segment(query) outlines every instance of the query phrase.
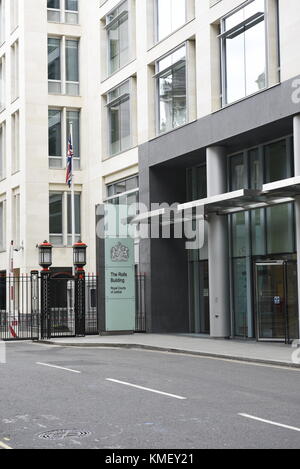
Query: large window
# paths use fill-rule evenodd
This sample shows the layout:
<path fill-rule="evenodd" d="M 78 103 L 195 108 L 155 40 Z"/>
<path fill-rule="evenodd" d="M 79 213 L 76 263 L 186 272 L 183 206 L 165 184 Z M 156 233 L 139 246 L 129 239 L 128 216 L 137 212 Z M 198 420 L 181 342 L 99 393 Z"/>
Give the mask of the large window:
<path fill-rule="evenodd" d="M 16 41 L 15 42 L 11 47 L 11 101 L 12 101 L 16 100 L 19 96 L 19 43 L 20 42 Z"/>
<path fill-rule="evenodd" d="M 6 202 L 5 200 L 1 200 L 0 203 L 0 251 L 4 251 L 6 247 L 6 212 Z"/>
<path fill-rule="evenodd" d="M 0 45 L 4 44 L 5 38 L 5 0 L 0 0 Z"/>
<path fill-rule="evenodd" d="M 156 62 L 156 73 L 158 100 L 158 132 L 161 133 L 168 131 L 185 124 L 187 121 L 187 88 L 186 55 L 186 45 L 178 49 L 171 54 Z"/>
<path fill-rule="evenodd" d="M 134 204 L 138 204 L 139 200 L 139 178 L 136 174 L 136 176 L 131 177 L 117 181 L 106 186 L 107 195 L 106 199 L 106 203 L 115 205 L 120 206 L 120 205 L 129 207 Z M 137 236 L 134 243 L 135 257 L 135 263 L 139 265 L 139 240 Z M 132 208 L 130 211 L 131 218 L 133 215 Z M 130 214 L 128 212 L 127 216 Z M 137 213 L 137 210 L 134 211 Z M 136 209 L 138 208 L 134 207 Z"/>
<path fill-rule="evenodd" d="M 76 96 L 79 94 L 79 41 L 75 39 L 68 39 L 64 37 L 60 38 L 54 38 L 50 37 L 48 40 L 48 73 L 49 93 L 56 94 L 64 94 Z"/>
<path fill-rule="evenodd" d="M 20 229 L 21 231 L 20 218 L 20 197 L 19 188 L 15 190 L 14 189 L 12 196 L 12 232 L 14 244 L 17 249 L 21 246 L 21 234 Z"/>
<path fill-rule="evenodd" d="M 106 186 L 107 190 L 107 195 L 106 202 L 117 205 L 129 205 L 134 203 L 138 203 L 139 199 L 139 176 L 134 176 L 129 178 L 121 180 L 117 182 L 110 184 Z"/>
<path fill-rule="evenodd" d="M 71 194 L 66 192 L 50 192 L 49 201 L 49 219 L 50 241 L 54 246 L 72 246 L 72 230 L 71 207 Z M 75 221 L 76 241 L 79 241 L 81 237 L 81 197 L 80 193 L 75 193 Z"/>
<path fill-rule="evenodd" d="M 261 190 L 263 184 L 265 184 L 293 177 L 294 173 L 293 160 L 293 146 L 292 137 L 288 137 L 283 139 L 251 149 L 233 156 L 229 157 L 229 176 L 228 187 L 229 191 L 233 191 L 241 189 L 250 189 Z"/>
<path fill-rule="evenodd" d="M 254 0 L 231 15 L 222 20 L 221 25 L 222 57 L 223 87 L 223 104 L 228 104 L 243 98 L 267 87 L 267 58 L 265 8 L 265 0 Z"/>
<path fill-rule="evenodd" d="M 108 93 L 107 98 L 108 117 L 109 125 L 109 153 L 111 156 L 126 150 L 130 148 L 131 144 L 131 126 L 130 97 L 130 82 L 128 81 Z"/>
<path fill-rule="evenodd" d="M 128 2 L 126 1 L 122 3 L 110 13 L 106 17 L 106 25 L 108 44 L 108 73 L 111 74 L 118 70 L 128 63 L 129 59 L 129 29 L 128 6 Z"/>
<path fill-rule="evenodd" d="M 58 22 L 72 24 L 78 24 L 78 0 L 47 0 L 48 16 L 48 21 L 53 22 Z"/>
<path fill-rule="evenodd" d="M 156 0 L 157 34 L 157 40 L 159 41 L 170 34 L 181 26 L 186 23 L 186 0 Z"/>
<path fill-rule="evenodd" d="M 70 134 L 71 122 L 73 129 L 73 140 L 74 162 L 74 169 L 80 169 L 80 110 L 71 110 L 64 108 L 62 109 L 49 109 L 48 114 L 49 122 L 48 126 L 49 138 L 49 164 L 50 168 L 59 168 L 57 169 L 65 168 L 66 160 L 68 139 Z"/>
<path fill-rule="evenodd" d="M 20 133 L 19 126 L 19 111 L 16 111 L 11 117 L 11 161 L 12 173 L 15 173 L 20 170 L 20 142 L 19 131 Z"/>
<path fill-rule="evenodd" d="M 0 59 L 0 112 L 5 109 L 6 105 L 6 100 L 5 73 L 5 55 L 3 55 Z"/>
<path fill-rule="evenodd" d="M 6 175 L 6 146 L 5 123 L 1 123 L 3 124 L 0 124 L 0 181 L 4 179 Z"/>
<path fill-rule="evenodd" d="M 12 32 L 18 27 L 19 23 L 19 0 L 10 0 L 10 24 L 11 32 Z"/>

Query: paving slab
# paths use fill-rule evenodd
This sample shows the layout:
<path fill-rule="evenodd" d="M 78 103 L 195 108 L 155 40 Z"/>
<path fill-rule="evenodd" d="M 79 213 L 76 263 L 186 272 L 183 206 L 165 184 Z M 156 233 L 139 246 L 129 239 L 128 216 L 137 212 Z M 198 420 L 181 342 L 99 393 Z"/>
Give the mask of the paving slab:
<path fill-rule="evenodd" d="M 140 348 L 150 350 L 154 350 L 214 357 L 251 362 L 264 363 L 285 366 L 291 366 L 300 368 L 300 350 L 298 349 L 299 363 L 295 363 L 295 357 L 293 354 L 297 350 L 290 345 L 279 343 L 264 343 L 253 341 L 247 341 L 215 339 L 192 335 L 166 334 L 131 334 L 133 335 L 91 336 L 79 338 L 62 338 L 40 341 L 40 342 L 58 346 L 79 347 L 107 347 L 130 348 Z"/>

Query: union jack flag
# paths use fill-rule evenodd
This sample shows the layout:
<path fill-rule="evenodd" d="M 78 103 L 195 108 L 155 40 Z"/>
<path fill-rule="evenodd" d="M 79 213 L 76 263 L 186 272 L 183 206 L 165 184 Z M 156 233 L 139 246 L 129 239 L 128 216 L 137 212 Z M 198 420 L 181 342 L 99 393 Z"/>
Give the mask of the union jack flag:
<path fill-rule="evenodd" d="M 74 155 L 72 141 L 71 135 L 70 134 L 68 141 L 67 159 L 66 176 L 66 183 L 69 187 L 70 188 L 72 183 L 73 173 L 73 157 Z"/>

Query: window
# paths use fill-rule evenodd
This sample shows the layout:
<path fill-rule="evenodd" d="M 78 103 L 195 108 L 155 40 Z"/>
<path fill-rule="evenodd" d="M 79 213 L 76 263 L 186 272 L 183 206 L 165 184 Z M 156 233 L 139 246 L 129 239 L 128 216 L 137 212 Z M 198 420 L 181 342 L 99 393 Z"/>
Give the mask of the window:
<path fill-rule="evenodd" d="M 16 248 L 19 248 L 21 244 L 20 239 L 20 195 L 17 189 L 16 191 L 13 191 L 12 200 L 12 228 L 13 238 L 14 244 Z"/>
<path fill-rule="evenodd" d="M 228 165 L 228 191 L 234 191 L 241 189 L 245 189 L 262 190 L 262 185 L 290 178 L 294 176 L 293 155 L 293 138 L 289 136 L 288 137 L 266 144 L 259 145 L 258 147 L 246 150 L 236 155 L 230 155 Z"/>
<path fill-rule="evenodd" d="M 185 124 L 187 121 L 187 89 L 186 56 L 186 47 L 185 45 L 174 52 L 156 63 L 156 74 L 158 97 L 158 130 L 160 134 Z"/>
<path fill-rule="evenodd" d="M 54 94 L 65 94 L 75 96 L 79 95 L 79 40 L 63 38 L 48 38 L 48 73 L 49 93 Z"/>
<path fill-rule="evenodd" d="M 19 165 L 19 151 L 20 153 L 19 146 L 19 112 L 17 111 L 12 115 L 11 120 L 11 139 L 12 161 L 12 173 L 18 172 L 20 168 Z"/>
<path fill-rule="evenodd" d="M 48 21 L 51 22 L 74 24 L 78 24 L 78 0 L 47 0 L 48 16 Z"/>
<path fill-rule="evenodd" d="M 0 126 L 0 181 L 4 179 L 6 175 L 6 153 L 5 149 L 6 145 L 5 132 L 5 123 L 2 123 Z"/>
<path fill-rule="evenodd" d="M 0 251 L 4 251 L 6 248 L 6 202 L 5 200 L 1 200 L 0 203 Z"/>
<path fill-rule="evenodd" d="M 186 7 L 186 0 L 156 0 L 157 22 L 157 40 L 159 41 L 167 36 L 180 27 L 185 24 L 187 16 Z"/>
<path fill-rule="evenodd" d="M 111 91 L 108 93 L 107 98 L 108 118 L 109 124 L 109 153 L 111 156 L 126 150 L 130 148 L 131 144 L 131 128 L 130 121 L 131 117 L 130 106 L 130 83 L 129 81 Z"/>
<path fill-rule="evenodd" d="M 12 32 L 17 28 L 19 20 L 19 0 L 10 0 L 10 20 L 11 32 Z"/>
<path fill-rule="evenodd" d="M 5 56 L 2 56 L 0 59 L 0 112 L 5 109 L 6 105 L 6 101 L 5 78 Z"/>
<path fill-rule="evenodd" d="M 139 199 L 139 176 L 135 176 L 127 179 L 121 180 L 117 182 L 110 184 L 106 186 L 107 190 L 107 195 L 106 202 L 117 205 L 129 205 L 134 203 L 138 203 Z"/>
<path fill-rule="evenodd" d="M 129 27 L 128 6 L 128 2 L 126 1 L 121 4 L 109 14 L 106 17 L 106 25 L 108 45 L 108 73 L 111 74 L 118 70 L 128 63 L 129 59 Z"/>
<path fill-rule="evenodd" d="M 115 205 L 120 206 L 118 205 L 127 206 L 129 209 L 132 204 L 138 204 L 139 200 L 139 179 L 138 175 L 132 177 L 115 182 L 106 186 L 107 194 L 106 203 Z M 139 241 L 138 236 L 135 239 L 134 255 L 136 264 L 139 264 Z M 130 216 L 133 216 L 132 210 L 130 210 Z M 126 216 L 129 217 L 129 211 Z M 136 206 L 136 208 L 136 214 L 138 211 Z"/>
<path fill-rule="evenodd" d="M 223 85 L 223 104 L 228 104 L 243 98 L 267 87 L 267 59 L 266 32 L 265 9 L 265 0 L 253 0 L 253 1 L 221 21 L 222 59 Z"/>
<path fill-rule="evenodd" d="M 0 0 L 0 45 L 2 45 L 5 41 L 5 2 L 4 0 Z"/>
<path fill-rule="evenodd" d="M 230 158 L 231 180 L 231 191 L 234 191 L 245 188 L 245 175 L 244 156 L 243 154 L 239 154 L 241 155 L 234 156 Z"/>
<path fill-rule="evenodd" d="M 71 209 L 71 194 L 66 192 L 50 192 L 49 199 L 49 218 L 50 242 L 55 246 L 72 246 L 72 232 Z M 76 241 L 79 241 L 81 237 L 81 197 L 80 193 L 75 193 L 75 221 Z"/>
<path fill-rule="evenodd" d="M 292 176 L 292 169 L 291 154 L 287 152 L 287 140 L 283 140 L 269 145 L 265 146 L 265 161 L 266 183 L 269 183 L 288 178 Z"/>
<path fill-rule="evenodd" d="M 48 69 L 49 91 L 51 93 L 61 93 L 61 40 L 54 38 L 48 38 Z"/>
<path fill-rule="evenodd" d="M 12 101 L 16 100 L 19 96 L 19 43 L 17 40 L 11 47 L 11 101 Z"/>
<path fill-rule="evenodd" d="M 59 169 L 65 168 L 67 151 L 68 139 L 70 132 L 70 124 L 73 123 L 73 140 L 74 162 L 74 169 L 76 170 L 80 169 L 80 110 L 71 110 L 64 108 L 62 109 L 49 109 L 48 114 L 49 152 L 49 164 L 50 168 Z M 64 141 L 66 145 L 62 145 Z"/>
<path fill-rule="evenodd" d="M 79 71 L 78 52 L 79 44 L 78 40 L 71 40 L 67 39 L 65 42 L 66 58 L 66 94 L 75 96 L 79 94 Z"/>

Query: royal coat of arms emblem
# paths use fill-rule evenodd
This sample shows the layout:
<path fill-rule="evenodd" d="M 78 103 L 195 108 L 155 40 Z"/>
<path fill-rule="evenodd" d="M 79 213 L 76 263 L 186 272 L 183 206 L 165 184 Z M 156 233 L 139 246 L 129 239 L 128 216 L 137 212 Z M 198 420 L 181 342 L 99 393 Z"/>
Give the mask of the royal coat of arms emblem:
<path fill-rule="evenodd" d="M 125 262 L 129 260 L 129 248 L 121 243 L 120 241 L 118 244 L 111 249 L 111 260 L 114 262 Z"/>

